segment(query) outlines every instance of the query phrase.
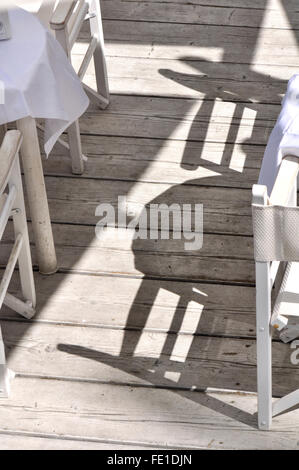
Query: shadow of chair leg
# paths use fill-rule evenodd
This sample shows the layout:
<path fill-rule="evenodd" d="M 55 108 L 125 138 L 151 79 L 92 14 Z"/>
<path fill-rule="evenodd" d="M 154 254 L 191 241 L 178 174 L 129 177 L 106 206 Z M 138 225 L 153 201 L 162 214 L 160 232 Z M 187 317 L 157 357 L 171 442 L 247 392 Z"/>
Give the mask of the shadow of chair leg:
<path fill-rule="evenodd" d="M 159 290 L 158 288 L 150 292 L 145 282 L 142 282 L 135 297 L 130 309 L 127 320 L 120 355 L 133 356 L 145 326 L 150 314 Z M 136 332 L 134 335 L 131 334 L 132 330 Z"/>
<path fill-rule="evenodd" d="M 58 350 L 73 355 L 91 359 L 114 368 L 125 372 L 160 388 L 169 387 L 168 390 L 182 397 L 200 405 L 208 408 L 212 410 L 255 429 L 257 428 L 256 414 L 253 415 L 242 410 L 202 391 L 195 391 L 183 390 L 178 388 L 174 388 L 173 382 L 165 378 L 162 385 L 160 377 L 156 376 L 156 373 L 144 369 L 140 370 L 141 365 L 140 358 L 131 358 L 127 366 L 123 360 L 121 363 L 121 358 L 97 351 L 92 349 L 70 344 L 58 344 Z M 139 384 L 140 387 L 149 386 L 146 384 Z M 139 386 L 135 384 L 133 386 Z"/>

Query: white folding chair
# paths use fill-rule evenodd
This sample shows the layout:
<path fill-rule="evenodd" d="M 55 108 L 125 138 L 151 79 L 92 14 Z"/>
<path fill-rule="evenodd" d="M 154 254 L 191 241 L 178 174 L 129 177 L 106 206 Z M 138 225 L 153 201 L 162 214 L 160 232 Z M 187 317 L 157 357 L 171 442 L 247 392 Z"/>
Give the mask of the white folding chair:
<path fill-rule="evenodd" d="M 83 85 L 90 98 L 98 104 L 100 108 L 105 109 L 109 103 L 109 89 L 104 48 L 104 40 L 100 4 L 100 0 L 60 0 L 57 5 L 50 21 L 51 28 L 55 30 L 56 37 L 64 49 L 69 58 L 71 59 L 71 51 L 77 39 L 84 20 L 87 18 L 90 24 L 91 40 L 85 56 L 78 72 L 79 79 L 83 81 L 86 71 L 93 56 L 94 61 L 97 89 L 96 91 L 83 83 Z M 75 122 L 68 130 L 70 152 L 72 159 L 73 174 L 81 174 L 84 170 L 80 136 L 79 123 Z"/>
<path fill-rule="evenodd" d="M 104 41 L 102 21 L 100 5 L 100 0 L 36 0 L 34 4 L 25 2 L 19 4 L 37 15 L 41 22 L 54 31 L 57 39 L 62 46 L 71 62 L 71 52 L 81 30 L 84 20 L 89 21 L 90 31 L 90 43 L 78 72 L 78 75 L 83 84 L 84 88 L 91 100 L 97 104 L 102 110 L 108 106 L 110 97 L 104 46 Z M 68 148 L 72 161 L 72 170 L 74 174 L 82 174 L 84 170 L 84 158 L 82 152 L 79 125 L 78 120 L 68 128 L 68 144 L 59 139 L 60 144 Z M 83 82 L 84 77 L 92 58 L 94 61 L 97 90 L 94 90 Z"/>
<path fill-rule="evenodd" d="M 290 393 L 272 403 L 272 358 L 271 349 L 273 328 L 281 332 L 280 338 L 285 341 L 298 334 L 298 326 L 291 324 L 295 317 L 299 315 L 299 237 L 299 207 L 297 207 L 297 176 L 299 168 L 299 157 L 289 155 L 283 158 L 270 197 L 267 193 L 267 187 L 262 185 L 254 185 L 252 205 L 254 244 L 254 253 L 256 269 L 256 324 L 257 346 L 257 380 L 258 402 L 258 424 L 260 429 L 266 430 L 270 428 L 272 417 L 291 409 L 299 403 L 299 390 Z"/>
<path fill-rule="evenodd" d="M 1 240 L 9 218 L 12 217 L 14 227 L 15 241 L 0 283 L 0 310 L 3 304 L 4 304 L 26 318 L 31 319 L 35 312 L 36 298 L 29 241 L 20 168 L 18 154 L 22 139 L 19 131 L 12 130 L 6 133 L 0 149 L 0 240 Z M 8 371 L 6 365 L 4 346 L 0 329 L 0 397 L 8 397 L 9 389 Z M 18 262 L 23 301 L 7 292 L 12 275 L 17 262 Z"/>

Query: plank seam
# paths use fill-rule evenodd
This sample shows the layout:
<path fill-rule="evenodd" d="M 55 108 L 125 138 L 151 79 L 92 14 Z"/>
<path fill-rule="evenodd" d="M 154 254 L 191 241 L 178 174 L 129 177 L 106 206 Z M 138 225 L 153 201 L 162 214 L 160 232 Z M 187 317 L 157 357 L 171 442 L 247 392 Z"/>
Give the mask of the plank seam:
<path fill-rule="evenodd" d="M 132 19 L 128 18 L 124 19 L 116 18 L 106 16 L 103 16 L 103 22 L 108 21 L 115 21 L 132 23 L 147 23 L 151 24 L 155 23 L 160 24 L 164 24 L 180 26 L 181 25 L 188 26 L 209 26 L 227 28 L 227 27 L 232 28 L 239 28 L 260 30 L 261 28 L 255 26 L 243 25 L 237 24 L 239 25 L 229 24 L 230 25 L 215 23 L 209 23 L 205 22 L 205 23 L 190 22 L 160 21 L 158 19 L 152 20 Z M 299 29 L 295 27 L 289 28 L 274 27 L 272 26 L 270 27 L 264 27 L 261 29 L 266 30 L 291 31 L 298 31 Z"/>
<path fill-rule="evenodd" d="M 71 441 L 86 442 L 104 444 L 118 445 L 123 446 L 125 445 L 132 446 L 153 447 L 154 444 L 156 449 L 173 449 L 174 446 L 161 445 L 148 442 L 136 441 L 125 441 L 110 439 L 104 439 L 92 437 L 86 437 L 66 434 L 62 435 L 58 434 L 42 433 L 37 433 L 18 430 L 0 429 L 0 435 L 29 437 L 49 439 L 50 440 Z M 189 449 L 189 446 L 185 447 L 180 445 L 179 447 L 175 446 L 175 448 L 182 449 Z M 201 447 L 195 447 L 190 446 L 190 448 L 196 449 Z"/>
<path fill-rule="evenodd" d="M 57 376 L 53 376 L 38 374 L 33 374 L 16 372 L 16 377 L 29 380 L 36 379 L 52 381 L 57 381 L 75 383 L 84 383 L 113 386 L 124 388 L 137 388 L 154 389 L 172 391 L 177 391 L 195 393 L 206 395 L 210 393 L 217 395 L 230 394 L 231 395 L 257 396 L 255 392 L 240 390 L 211 388 L 207 387 L 203 388 L 183 387 L 171 386 L 146 383 L 137 383 L 110 381 L 102 381 L 98 379 L 91 379 L 76 377 Z M 245 364 L 248 366 L 255 368 L 255 365 Z"/>
<path fill-rule="evenodd" d="M 28 320 L 21 318 L 13 318 L 6 316 L 1 316 L 1 322 L 14 323 L 24 323 L 32 325 L 35 324 L 57 326 L 62 326 L 78 328 L 90 328 L 102 330 L 127 331 L 136 332 L 142 332 L 166 335 L 181 336 L 186 336 L 200 338 L 207 338 L 232 339 L 236 339 L 250 341 L 255 341 L 256 337 L 247 335 L 236 335 L 208 333 L 181 331 L 153 328 L 142 328 L 131 326 L 96 324 L 89 322 L 81 323 L 77 322 L 54 320 L 46 320 L 35 318 Z M 279 339 L 273 338 L 273 342 L 282 342 Z M 256 315 L 253 311 L 250 315 Z"/>

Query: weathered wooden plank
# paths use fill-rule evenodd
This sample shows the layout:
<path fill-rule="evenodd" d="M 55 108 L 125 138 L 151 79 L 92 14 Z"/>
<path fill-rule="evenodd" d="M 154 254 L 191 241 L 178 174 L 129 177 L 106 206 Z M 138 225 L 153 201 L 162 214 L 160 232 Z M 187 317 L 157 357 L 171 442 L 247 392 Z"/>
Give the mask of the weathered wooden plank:
<path fill-rule="evenodd" d="M 206 176 L 204 184 L 210 185 L 209 177 L 221 173 L 223 177 L 211 180 L 211 185 L 228 185 L 249 186 L 257 180 L 257 171 L 249 175 L 245 168 L 250 167 L 259 168 L 263 152 L 263 147 L 279 111 L 278 106 L 255 105 L 251 108 L 236 107 L 234 103 L 210 103 L 207 107 L 204 103 L 198 111 L 199 104 L 193 100 L 183 100 L 137 97 L 114 96 L 108 111 L 99 114 L 93 112 L 82 120 L 80 129 L 102 135 L 97 140 L 96 136 L 83 136 L 84 152 L 100 155 L 97 160 L 93 159 L 90 168 L 94 178 L 99 174 L 106 177 L 104 168 L 98 174 L 94 165 L 101 164 L 108 169 L 114 166 L 114 178 L 128 179 L 128 174 L 132 169 L 134 179 L 156 180 L 155 171 L 158 170 L 158 181 L 184 182 L 188 181 L 190 171 L 194 171 L 192 176 Z M 137 140 L 114 137 L 116 135 L 139 135 L 143 138 Z M 262 146 L 251 146 L 244 142 L 245 137 L 251 137 L 249 142 L 254 141 Z M 129 160 L 121 164 L 122 153 L 128 154 Z M 151 164 L 162 160 L 164 170 Z M 45 166 L 46 170 L 52 163 L 52 156 Z M 67 160 L 65 166 L 67 173 L 70 174 Z M 145 136 L 151 136 L 155 139 L 145 140 Z M 172 161 L 183 165 L 179 165 L 172 166 Z M 242 143 L 227 143 L 227 140 Z M 110 132 L 111 138 L 104 136 Z M 184 138 L 190 139 L 186 145 Z M 201 139 L 206 142 L 197 143 Z M 62 151 L 59 145 L 58 152 Z M 182 139 L 178 141 L 171 138 Z M 171 140 L 167 139 L 170 134 Z M 157 136 L 161 137 L 158 141 Z"/>
<path fill-rule="evenodd" d="M 208 142 L 202 143 L 193 141 L 186 143 L 182 141 L 149 139 L 128 137 L 81 135 L 84 154 L 88 156 L 88 160 L 85 164 L 84 178 L 116 180 L 131 181 L 177 184 L 182 183 L 189 185 L 189 177 L 203 179 L 205 185 L 250 188 L 257 182 L 263 153 L 263 147 L 240 144 L 225 144 L 225 149 L 218 143 Z M 67 150 L 57 145 L 49 158 L 43 161 L 45 175 L 55 175 L 73 177 L 70 170 L 70 161 Z M 220 172 L 221 178 L 213 178 L 210 183 L 210 177 L 219 175 Z"/>
<path fill-rule="evenodd" d="M 95 225 L 99 219 L 94 215 L 98 202 L 109 202 L 115 205 L 117 195 L 130 193 L 127 182 L 125 191 L 120 191 L 124 183 L 115 181 L 114 196 L 112 182 L 102 182 L 100 186 L 96 180 L 79 179 L 75 186 L 71 178 L 47 178 L 52 181 L 48 188 L 53 222 L 62 222 L 91 224 L 91 227 L 62 225 L 54 224 L 54 230 L 60 267 L 64 269 L 76 269 L 97 273 L 118 273 L 138 275 L 173 277 L 177 279 L 184 278 L 196 280 L 209 279 L 232 282 L 253 283 L 252 238 L 205 234 L 202 251 L 185 251 L 185 240 L 133 240 L 133 232 L 122 233 L 124 239 L 120 240 L 116 231 L 103 233 L 100 240 L 95 239 Z M 174 186 L 168 184 L 168 191 L 160 193 L 164 185 L 146 185 L 158 191 L 159 196 L 150 202 L 177 203 L 204 202 L 204 231 L 209 232 L 216 228 L 221 232 L 247 233 L 251 230 L 250 214 L 249 191 L 242 191 L 229 188 L 224 189 L 210 188 L 208 194 L 205 187 L 185 186 L 178 185 L 178 195 Z M 136 192 L 138 188 L 135 184 L 133 198 L 129 198 L 130 210 L 140 211 L 142 201 Z M 146 205 L 146 194 L 144 185 L 140 185 L 140 195 Z M 2 264 L 6 262 L 6 250 L 3 246 Z M 182 262 L 188 255 L 188 265 Z M 205 196 L 205 202 L 200 196 Z M 7 240 L 13 240 L 10 236 Z"/>
<path fill-rule="evenodd" d="M 79 439 L 75 440 L 66 438 L 66 439 L 61 438 L 51 435 L 42 437 L 37 432 L 36 436 L 32 435 L 20 434 L 17 432 L 12 432 L 12 435 L 0 433 L 0 450 L 112 450 L 110 451 L 119 450 L 136 450 L 155 449 L 157 448 L 135 446 L 132 442 L 132 445 L 124 445 L 120 443 L 118 444 L 114 442 L 99 442 L 99 440 L 85 440 Z"/>
<path fill-rule="evenodd" d="M 87 179 L 77 179 L 75 185 L 73 180 L 69 178 L 63 178 L 47 177 L 46 180 L 52 221 L 57 223 L 96 224 L 100 218 L 95 216 L 95 210 L 99 203 L 110 203 L 117 210 L 118 196 L 123 195 L 127 197 L 128 208 L 138 216 L 143 207 L 150 208 L 149 204 L 158 204 L 163 203 L 169 205 L 173 203 L 184 204 L 203 204 L 204 226 L 204 232 L 217 232 L 241 235 L 251 235 L 252 231 L 251 222 L 251 191 L 232 188 L 211 187 L 213 182 L 221 179 L 221 175 L 210 177 L 208 188 L 204 185 L 204 179 L 189 180 L 190 185 L 176 185 L 148 183 L 138 183 L 122 181 L 102 181 Z"/>
<path fill-rule="evenodd" d="M 14 383 L 11 398 L 0 402 L 0 418 L 4 429 L 15 429 L 32 432 L 46 432 L 56 436 L 63 435 L 116 440 L 120 440 L 124 443 L 134 442 L 143 447 L 145 443 L 154 446 L 163 444 L 174 447 L 229 449 L 297 449 L 298 436 L 296 430 L 298 415 L 297 410 L 290 415 L 275 418 L 272 431 L 265 433 L 256 429 L 256 419 L 252 414 L 256 409 L 256 397 L 231 394 L 207 394 L 192 392 L 137 388 L 71 382 L 17 378 Z M 59 397 L 59 403 L 53 403 L 54 396 Z"/>
<path fill-rule="evenodd" d="M 259 10 L 264 8 L 265 1 L 257 0 L 217 0 L 217 5 L 215 5 L 215 0 L 188 0 L 188 2 L 185 0 L 164 0 L 161 2 L 161 0 L 148 0 L 152 3 L 165 3 L 176 5 L 177 4 L 200 5 L 206 5 L 212 7 L 219 8 L 223 7 L 246 8 L 251 8 L 255 10 Z M 284 8 L 289 12 L 296 11 L 297 7 L 298 7 L 297 0 L 288 0 L 288 2 L 284 4 Z M 272 0 L 270 4 L 266 6 L 272 10 L 282 9 L 281 8 L 279 0 Z M 128 1 L 141 2 L 144 0 L 125 0 Z M 110 6 L 107 2 L 107 8 Z"/>
<path fill-rule="evenodd" d="M 222 26 L 212 25 L 175 24 L 169 23 L 123 21 L 105 20 L 104 27 L 106 50 L 106 56 L 125 57 L 141 57 L 151 59 L 167 59 L 178 60 L 182 57 L 188 57 L 188 61 L 204 59 L 215 62 L 231 63 L 258 64 L 293 66 L 298 60 L 298 46 L 291 36 L 293 33 L 288 30 Z M 80 35 L 79 41 L 73 49 L 73 54 L 81 54 L 86 48 L 85 44 L 89 34 L 83 31 Z M 258 55 L 256 53 L 258 39 Z"/>
<path fill-rule="evenodd" d="M 62 325 L 57 325 L 23 322 L 2 321 L 1 326 L 9 365 L 17 374 L 90 381 L 98 381 L 103 383 L 134 384 L 146 384 L 171 388 L 197 389 L 202 390 L 208 387 L 220 389 L 239 390 L 256 392 L 256 344 L 254 339 L 246 339 L 205 336 L 197 336 L 186 334 L 169 334 L 145 331 L 131 331 Z M 290 359 L 292 351 L 289 345 L 278 341 L 273 343 L 273 396 L 280 396 L 299 387 L 299 377 L 296 371 L 298 366 L 291 363 Z M 175 312 L 172 321 L 179 328 L 184 319 L 182 312 Z"/>
<path fill-rule="evenodd" d="M 63 270 L 75 269 L 83 272 L 119 274 L 194 280 L 209 280 L 239 283 L 254 283 L 254 268 L 252 244 L 252 237 L 245 237 L 205 234 L 203 238 L 203 248 L 194 250 L 186 250 L 186 245 L 189 241 L 184 238 L 180 240 L 132 240 L 135 232 L 113 229 L 109 229 L 102 233 L 99 239 L 95 237 L 95 227 L 61 225 L 55 224 L 53 229 L 59 268 Z M 8 247 L 12 242 L 11 236 L 7 237 L 2 244 L 0 251 L 0 264 L 5 267 L 9 253 Z M 37 264 L 34 248 L 33 250 L 33 264 Z"/>
<path fill-rule="evenodd" d="M 127 202 L 131 212 L 138 215 L 144 206 L 148 208 L 151 203 L 159 204 L 164 203 L 169 205 L 173 203 L 186 204 L 203 204 L 205 222 L 203 231 L 212 232 L 221 232 L 243 234 L 251 234 L 250 220 L 251 214 L 250 200 L 251 196 L 250 191 L 237 188 L 210 187 L 207 189 L 202 179 L 189 180 L 189 185 L 176 185 L 148 183 L 132 183 L 124 181 L 101 181 L 86 179 L 76 179 L 76 185 L 71 178 L 57 178 L 48 176 L 46 180 L 51 213 L 53 222 L 70 223 L 95 224 L 99 219 L 95 215 L 95 209 L 99 203 L 111 203 L 117 210 L 118 196 L 123 195 L 127 196 Z M 211 182 L 219 179 L 222 175 L 210 178 Z M 243 224 L 237 222 L 245 219 Z"/>
<path fill-rule="evenodd" d="M 34 321 L 42 322 L 116 328 L 121 329 L 125 328 L 150 331 L 171 332 L 176 332 L 176 325 L 172 323 L 175 312 L 178 317 L 184 316 L 184 321 L 180 328 L 180 333 L 245 337 L 255 337 L 255 290 L 251 287 L 141 279 L 111 276 L 92 276 L 69 273 L 57 273 L 52 276 L 45 276 L 35 273 L 35 278 L 37 293 L 37 311 Z M 19 316 L 3 305 L 0 316 L 1 319 L 20 320 Z M 19 295 L 19 286 L 17 274 L 10 286 L 10 292 Z M 179 299 L 185 299 L 182 305 Z"/>
<path fill-rule="evenodd" d="M 80 121 L 81 129 L 82 133 L 123 136 L 126 135 L 130 137 L 134 136 L 139 137 L 166 139 L 169 137 L 176 140 L 210 142 L 213 140 L 222 144 L 228 138 L 227 144 L 237 143 L 241 144 L 246 141 L 256 145 L 265 145 L 269 137 L 274 123 L 268 123 L 268 126 L 256 124 L 252 122 L 247 125 L 231 123 L 229 118 L 226 122 L 219 122 L 211 120 L 210 123 L 206 122 L 200 122 L 183 119 L 180 121 L 169 118 L 142 117 L 137 115 L 129 118 L 125 115 L 108 113 L 99 115 L 98 113 L 93 114 L 91 112 L 84 115 Z M 211 104 L 211 113 L 212 115 L 213 104 Z M 200 110 L 199 112 L 198 120 L 200 120 Z"/>
<path fill-rule="evenodd" d="M 176 105 L 176 100 L 158 99 L 149 100 L 131 97 L 119 97 L 114 106 L 109 107 L 105 113 L 92 110 L 84 115 L 80 121 L 81 132 L 86 134 L 108 135 L 165 139 L 170 138 L 174 140 L 210 142 L 262 145 L 266 144 L 278 114 L 274 114 L 272 120 L 267 120 L 265 114 L 259 114 L 258 118 L 255 106 L 249 107 L 243 104 L 225 103 L 216 101 L 206 102 L 183 101 Z"/>
<path fill-rule="evenodd" d="M 251 68 L 244 64 L 230 64 L 213 62 L 205 60 L 189 61 L 187 57 L 181 57 L 180 62 L 166 59 L 158 59 L 150 60 L 142 58 L 120 57 L 107 57 L 109 81 L 112 93 L 135 95 L 161 96 L 206 99 L 213 100 L 217 98 L 232 102 L 259 103 L 281 104 L 281 97 L 285 92 L 287 81 L 296 71 L 296 67 L 269 65 L 262 65 L 258 64 Z M 95 79 L 92 64 L 86 74 L 86 82 L 90 87 L 95 87 Z M 78 55 L 74 57 L 74 67 L 78 68 L 82 60 L 82 56 Z"/>
<path fill-rule="evenodd" d="M 207 189 L 202 180 L 189 180 L 189 185 L 180 184 L 175 186 L 165 183 L 158 184 L 154 183 L 138 183 L 122 181 L 101 181 L 89 179 L 74 179 L 48 176 L 46 179 L 49 202 L 53 206 L 52 215 L 53 222 L 60 222 L 89 224 L 93 225 L 100 219 L 94 215 L 96 206 L 101 203 L 110 203 L 117 210 L 119 196 L 126 196 L 130 212 L 137 216 L 144 207 L 149 208 L 152 203 L 158 204 L 162 203 L 169 204 L 175 203 L 188 204 L 203 203 L 206 219 L 206 231 L 212 231 L 208 225 L 208 213 L 216 214 L 219 218 L 222 212 L 236 216 L 249 216 L 251 210 L 249 206 L 250 196 L 250 191 L 237 188 L 210 187 Z M 67 206 L 65 212 L 61 207 L 61 214 L 57 209 L 59 204 Z M 69 216 L 65 218 L 63 214 L 69 212 Z M 215 176 L 216 180 L 222 176 Z M 78 216 L 72 218 L 73 214 Z"/>
<path fill-rule="evenodd" d="M 268 128 L 269 125 L 274 125 L 281 108 L 280 104 L 258 103 L 243 103 L 237 104 L 231 101 L 224 101 L 220 99 L 209 101 L 209 95 L 204 100 L 198 99 L 173 98 L 165 96 L 160 97 L 150 96 L 134 95 L 130 96 L 122 94 L 112 95 L 110 105 L 103 114 L 95 104 L 90 104 L 86 115 L 111 116 L 125 116 L 129 119 L 140 118 L 146 118 L 166 120 L 170 119 L 179 123 L 183 120 L 203 123 L 212 121 L 221 124 L 225 124 L 229 122 L 235 125 L 249 127 L 255 124 L 262 128 Z"/>
<path fill-rule="evenodd" d="M 261 2 L 260 8 L 237 8 L 229 6 L 222 6 L 218 8 L 213 5 L 207 5 L 192 3 L 181 2 L 175 4 L 175 8 L 171 8 L 168 2 L 151 2 L 108 0 L 102 0 L 103 19 L 116 19 L 124 21 L 136 20 L 141 21 L 153 21 L 194 24 L 220 24 L 224 26 L 238 26 L 257 27 L 261 26 L 264 14 L 269 3 Z M 281 20 L 281 11 L 277 9 L 270 9 L 267 21 L 263 23 L 264 27 L 286 27 Z M 294 8 L 291 16 L 292 28 L 299 29 L 299 18 L 298 11 Z"/>

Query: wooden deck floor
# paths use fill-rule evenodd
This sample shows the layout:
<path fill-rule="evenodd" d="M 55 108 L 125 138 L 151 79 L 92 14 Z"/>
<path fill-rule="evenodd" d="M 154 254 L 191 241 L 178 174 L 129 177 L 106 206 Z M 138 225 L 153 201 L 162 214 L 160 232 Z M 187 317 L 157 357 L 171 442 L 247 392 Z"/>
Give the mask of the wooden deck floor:
<path fill-rule="evenodd" d="M 265 144 L 275 121 L 286 82 L 299 66 L 299 16 L 297 0 L 148 0 L 102 0 L 110 82 L 112 95 L 110 108 L 103 112 L 91 106 L 81 120 L 83 148 L 89 158 L 83 178 L 71 176 L 68 158 L 57 148 L 44 167 L 60 269 L 57 274 L 46 278 L 36 273 L 38 297 L 38 314 L 32 322 L 23 321 L 4 308 L 1 313 L 1 323 L 10 367 L 18 374 L 12 385 L 11 399 L 0 401 L 0 448 L 125 449 L 156 448 L 263 449 L 298 449 L 299 411 L 276 418 L 271 432 L 259 432 L 256 427 L 256 395 L 254 277 L 250 212 L 251 186 L 256 181 Z M 203 203 L 204 209 L 204 244 L 199 252 L 186 252 L 181 241 L 133 241 L 131 231 L 120 240 L 112 229 L 98 240 L 95 236 L 95 208 L 101 201 L 116 204 L 118 195 L 126 195 L 132 209 L 159 202 Z M 299 386 L 298 366 L 290 364 L 291 346 L 273 341 L 273 393 L 278 396 Z M 85 46 L 85 32 L 75 51 L 75 61 L 79 63 Z M 95 79 L 91 68 L 86 79 L 92 85 Z M 8 232 L 6 242 L 12 241 Z"/>

